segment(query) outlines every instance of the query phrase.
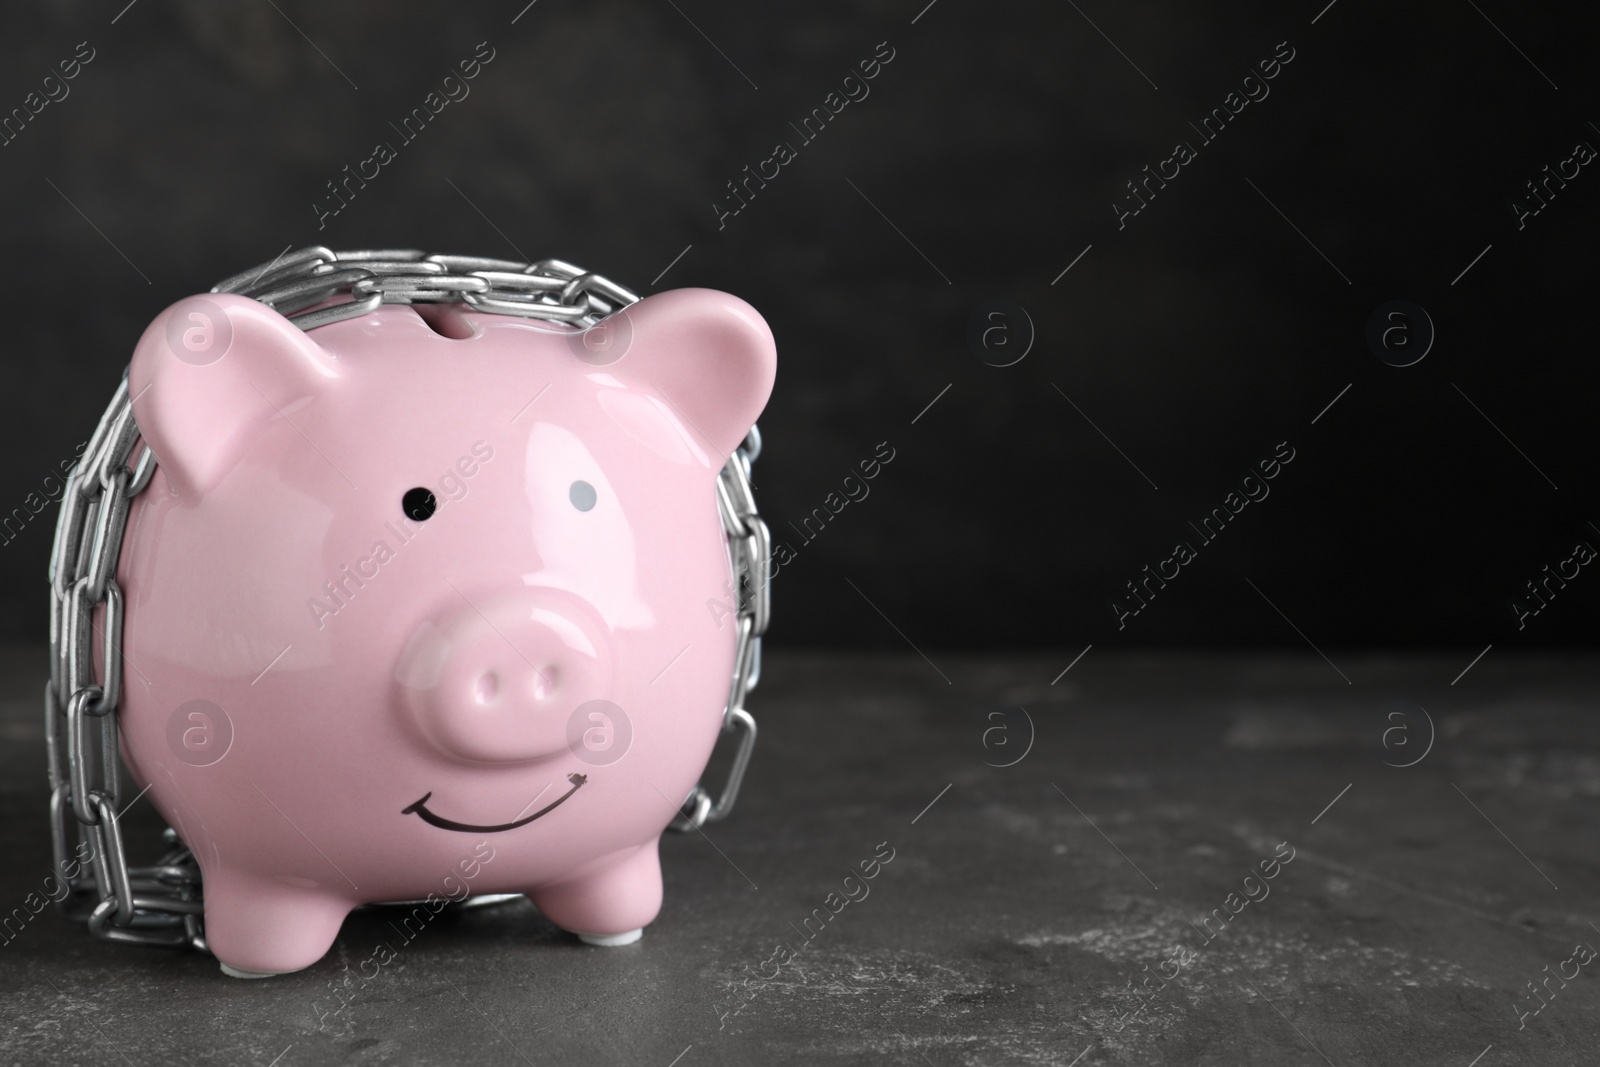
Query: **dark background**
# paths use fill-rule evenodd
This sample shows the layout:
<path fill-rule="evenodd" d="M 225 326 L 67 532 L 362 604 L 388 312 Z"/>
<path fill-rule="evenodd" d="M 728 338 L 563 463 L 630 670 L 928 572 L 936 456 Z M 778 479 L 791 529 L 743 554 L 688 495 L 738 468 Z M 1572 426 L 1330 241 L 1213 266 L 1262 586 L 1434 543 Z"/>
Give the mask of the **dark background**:
<path fill-rule="evenodd" d="M 9 5 L 0 50 L 0 114 L 8 113 L 86 39 L 96 57 L 0 154 L 8 301 L 0 513 L 19 506 L 92 429 L 142 328 L 163 306 L 292 246 L 393 247 L 572 260 L 644 291 L 697 284 L 736 292 L 766 314 L 779 340 L 780 369 L 755 480 L 773 534 L 799 551 L 777 579 L 774 640 L 792 644 L 1051 647 L 1067 658 L 1088 643 L 1286 645 L 1348 646 L 1577 645 L 1595 638 L 1600 579 L 1586 569 L 1520 632 L 1509 604 L 1526 582 L 1600 536 L 1594 468 L 1593 236 L 1600 186 L 1591 164 L 1519 232 L 1510 200 L 1582 138 L 1597 146 L 1593 14 L 1462 2 L 1200 5 L 896 0 L 876 3 L 589 2 L 542 0 L 489 6 L 136 3 Z M 1120 631 L 1110 601 L 1284 440 L 1297 458 L 1154 602 Z M 312 204 L 404 116 L 483 40 L 496 51 L 464 102 L 451 104 L 320 233 Z M 752 203 L 719 230 L 713 204 L 744 166 L 762 159 L 883 40 L 896 58 Z M 0 549 L 0 637 L 43 638 L 52 507 Z M 1406 369 L 1380 362 L 1363 337 L 1372 310 L 1398 297 L 1423 305 L 1438 331 L 1428 357 Z M 967 343 L 969 316 L 991 299 L 1025 307 L 1038 336 L 1020 364 L 987 366 Z M 1285 40 L 1296 56 L 1213 144 L 1201 147 L 1189 129 Z M 884 440 L 897 458 L 809 545 L 791 529 Z M 1197 159 L 1120 232 L 1111 203 L 1183 138 L 1200 148 Z"/>

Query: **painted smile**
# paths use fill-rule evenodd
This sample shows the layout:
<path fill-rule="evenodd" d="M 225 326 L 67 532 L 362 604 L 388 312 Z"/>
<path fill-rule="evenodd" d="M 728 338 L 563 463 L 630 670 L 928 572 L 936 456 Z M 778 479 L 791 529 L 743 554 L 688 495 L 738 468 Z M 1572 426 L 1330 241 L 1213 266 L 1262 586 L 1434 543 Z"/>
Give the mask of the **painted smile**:
<path fill-rule="evenodd" d="M 557 808 L 579 790 L 588 780 L 586 775 L 574 773 L 567 776 L 572 787 L 559 798 L 537 812 L 512 822 L 496 825 L 477 825 L 458 822 L 440 817 L 427 809 L 426 803 L 432 796 L 431 791 L 415 802 L 403 809 L 401 814 L 415 814 L 428 824 L 447 830 L 475 833 L 492 833 L 512 830 L 531 823 Z"/>

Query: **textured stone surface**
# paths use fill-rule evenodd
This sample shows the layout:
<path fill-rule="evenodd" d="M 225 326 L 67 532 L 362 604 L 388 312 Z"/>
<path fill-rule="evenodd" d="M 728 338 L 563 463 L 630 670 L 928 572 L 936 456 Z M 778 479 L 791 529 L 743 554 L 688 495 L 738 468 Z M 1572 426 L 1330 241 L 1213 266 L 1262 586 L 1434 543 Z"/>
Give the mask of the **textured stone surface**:
<path fill-rule="evenodd" d="M 1599 947 L 1600 797 L 1600 660 L 1488 656 L 1451 687 L 1472 651 L 1417 658 L 1335 656 L 1350 686 L 1317 657 L 1125 656 L 1095 648 L 1052 687 L 1071 654 L 998 658 L 774 654 L 754 702 L 763 734 L 746 792 L 732 821 L 665 842 L 666 908 L 638 945 L 608 951 L 580 946 L 521 903 L 439 918 L 408 943 L 385 908 L 353 916 L 331 956 L 304 973 L 253 983 L 224 978 L 205 956 L 98 944 L 47 909 L 0 949 L 0 1064 L 395 1064 L 881 1062 L 895 1063 L 1356 1064 L 1593 1064 L 1600 1032 L 1600 990 L 1590 965 L 1519 1031 L 1513 1004 L 1584 941 Z M 5 699 L 0 709 L 0 905 L 9 912 L 48 874 L 43 744 L 36 698 L 43 650 L 13 647 L 0 660 Z M 1295 858 L 1208 944 L 1194 927 L 1286 840 Z M 895 852 L 868 889 L 808 941 L 801 925 L 883 841 Z M 1183 943 L 1198 955 L 1136 1018 L 1132 991 Z M 153 814 L 143 801 L 126 816 L 130 838 L 147 843 Z M 385 942 L 397 957 L 363 982 L 360 967 Z M 349 1002 L 341 1011 L 335 989 L 349 967 Z M 765 963 L 784 942 L 795 955 L 777 967 Z"/>

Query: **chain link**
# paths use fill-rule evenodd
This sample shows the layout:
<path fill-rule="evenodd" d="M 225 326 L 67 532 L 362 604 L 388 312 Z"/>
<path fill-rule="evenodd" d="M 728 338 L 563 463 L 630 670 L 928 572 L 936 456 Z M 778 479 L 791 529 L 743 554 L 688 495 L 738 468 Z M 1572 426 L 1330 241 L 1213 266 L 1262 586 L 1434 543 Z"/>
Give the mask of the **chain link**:
<path fill-rule="evenodd" d="M 744 707 L 747 695 L 760 679 L 762 638 L 770 617 L 771 538 L 769 530 L 757 511 L 750 476 L 751 465 L 762 449 L 759 428 L 753 426 L 744 441 L 720 472 L 717 483 L 717 499 L 734 573 L 738 631 L 732 685 L 724 717 L 724 732 L 741 735 L 721 798 L 714 801 L 703 785 L 697 785 L 670 828 L 682 832 L 697 830 L 707 822 L 719 821 L 731 813 L 750 760 L 757 735 L 756 721 Z"/>
<path fill-rule="evenodd" d="M 147 486 L 155 463 L 148 449 L 129 467 L 138 436 L 124 377 L 80 460 L 67 477 L 50 564 L 50 677 L 45 690 L 46 733 L 51 790 L 50 819 L 53 856 L 58 873 L 79 869 L 60 905 L 68 915 L 85 920 L 96 936 L 129 943 L 206 948 L 201 921 L 200 870 L 193 856 L 170 829 L 165 832 L 167 850 L 153 866 L 129 866 L 120 829 L 121 793 L 116 710 L 121 698 L 123 598 L 115 577 L 131 499 Z M 101 650 L 100 677 L 95 677 L 95 641 Z"/>
<path fill-rule="evenodd" d="M 119 823 L 121 800 L 117 711 L 123 686 L 123 596 L 115 578 L 131 502 L 149 485 L 157 461 L 147 446 L 133 460 L 140 438 L 124 376 L 80 460 L 67 478 L 50 561 L 50 678 L 44 689 L 52 845 L 57 872 L 81 867 L 60 907 L 102 939 L 148 945 L 189 946 L 206 952 L 200 868 L 192 853 L 170 828 L 164 830 L 165 852 L 152 866 L 129 866 Z M 275 309 L 305 331 L 367 313 L 382 304 L 459 303 L 483 312 L 546 320 L 585 329 L 640 299 L 631 290 L 562 260 L 520 261 L 395 250 L 339 252 L 311 245 L 221 281 L 210 292 L 246 295 Z M 685 833 L 727 816 L 735 802 L 756 740 L 756 724 L 743 704 L 760 677 L 762 635 L 770 616 L 770 536 L 754 502 L 749 469 L 761 450 L 760 432 L 754 426 L 717 478 L 717 505 L 726 534 L 737 603 L 737 646 L 723 731 L 740 739 L 720 799 L 697 783 L 670 827 Z M 102 653 L 98 678 L 93 660 L 96 640 Z"/>

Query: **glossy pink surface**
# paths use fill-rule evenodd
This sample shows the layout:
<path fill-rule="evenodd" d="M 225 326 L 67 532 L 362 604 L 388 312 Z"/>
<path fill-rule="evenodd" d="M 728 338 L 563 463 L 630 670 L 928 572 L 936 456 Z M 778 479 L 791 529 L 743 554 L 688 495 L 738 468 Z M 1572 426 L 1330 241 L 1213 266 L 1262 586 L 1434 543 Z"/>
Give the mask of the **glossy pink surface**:
<path fill-rule="evenodd" d="M 207 937 L 221 962 L 243 971 L 282 972 L 309 966 L 328 950 L 347 911 L 364 902 L 524 891 L 555 924 L 590 935 L 621 935 L 652 922 L 661 904 L 658 838 L 702 772 L 720 728 L 736 643 L 730 572 L 714 495 L 716 473 L 765 405 L 776 369 L 772 334 L 751 307 L 724 293 L 682 289 L 653 296 L 628 309 L 634 338 L 621 359 L 601 367 L 579 358 L 569 330 L 454 308 L 431 309 L 438 333 L 410 307 L 392 306 L 306 334 L 260 303 L 228 295 L 204 297 L 225 312 L 233 337 L 223 357 L 200 364 L 173 351 L 164 311 L 141 338 L 129 376 L 135 416 L 161 466 L 133 508 L 118 574 L 126 599 L 123 743 L 130 769 L 203 866 Z M 419 486 L 433 492 L 438 510 L 420 523 L 406 518 L 401 498 Z"/>

